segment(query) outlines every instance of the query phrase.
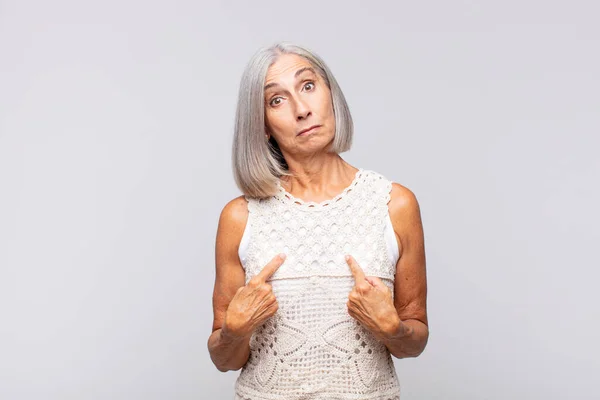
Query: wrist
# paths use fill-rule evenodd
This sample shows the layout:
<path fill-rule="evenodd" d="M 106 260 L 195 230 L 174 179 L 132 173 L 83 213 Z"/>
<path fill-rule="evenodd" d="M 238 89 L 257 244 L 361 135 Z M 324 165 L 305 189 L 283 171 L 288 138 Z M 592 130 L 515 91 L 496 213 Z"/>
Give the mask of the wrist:
<path fill-rule="evenodd" d="M 246 335 L 240 332 L 239 329 L 236 329 L 229 324 L 227 320 L 227 315 L 221 328 L 221 337 L 224 341 L 231 342 L 236 342 L 244 340 L 246 337 Z"/>
<path fill-rule="evenodd" d="M 385 329 L 383 333 L 386 340 L 392 340 L 401 338 L 407 335 L 408 331 L 408 325 L 404 324 L 398 315 L 395 312 L 394 315 L 390 318 L 389 323 Z"/>
<path fill-rule="evenodd" d="M 242 341 L 247 337 L 244 335 L 239 334 L 229 331 L 224 325 L 221 329 L 221 333 L 220 333 L 222 341 L 228 342 L 229 343 L 233 343 L 241 341 Z"/>

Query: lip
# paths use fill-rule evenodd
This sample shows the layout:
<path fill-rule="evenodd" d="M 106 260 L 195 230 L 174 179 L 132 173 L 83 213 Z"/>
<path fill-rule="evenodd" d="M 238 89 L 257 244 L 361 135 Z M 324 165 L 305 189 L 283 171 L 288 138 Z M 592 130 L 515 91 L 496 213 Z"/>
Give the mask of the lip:
<path fill-rule="evenodd" d="M 298 135 L 298 136 L 303 135 L 307 133 L 309 133 L 314 129 L 318 127 L 320 127 L 320 125 L 315 125 L 299 132 Z"/>

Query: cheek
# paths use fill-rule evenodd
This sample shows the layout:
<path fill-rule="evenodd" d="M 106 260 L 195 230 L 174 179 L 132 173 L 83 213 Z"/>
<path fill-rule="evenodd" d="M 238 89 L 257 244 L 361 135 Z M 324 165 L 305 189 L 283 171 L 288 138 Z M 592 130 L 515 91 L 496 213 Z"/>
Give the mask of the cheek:
<path fill-rule="evenodd" d="M 273 131 L 280 136 L 279 139 L 282 140 L 286 140 L 284 138 L 295 132 L 296 127 L 295 120 L 293 114 L 289 110 L 283 109 L 279 109 L 275 111 L 268 111 L 265 118 L 267 126 Z"/>
<path fill-rule="evenodd" d="M 287 119 L 285 113 L 280 110 L 275 111 L 271 110 L 266 113 L 266 121 L 268 125 L 274 129 L 279 129 L 286 126 L 287 122 L 286 123 Z"/>
<path fill-rule="evenodd" d="M 321 101 L 321 115 L 329 117 L 332 117 L 334 113 L 333 110 L 333 103 L 329 93 L 327 93 L 323 98 Z"/>

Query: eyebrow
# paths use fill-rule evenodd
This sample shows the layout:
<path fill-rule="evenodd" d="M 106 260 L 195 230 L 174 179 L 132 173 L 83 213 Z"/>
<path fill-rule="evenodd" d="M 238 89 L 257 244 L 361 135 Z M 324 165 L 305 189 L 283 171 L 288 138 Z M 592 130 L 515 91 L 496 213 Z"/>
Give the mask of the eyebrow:
<path fill-rule="evenodd" d="M 297 70 L 294 75 L 294 78 L 296 78 L 304 72 L 310 72 L 316 75 L 316 74 L 315 70 L 311 67 L 304 67 Z M 268 90 L 270 88 L 274 87 L 279 86 L 277 83 L 273 82 L 268 84 L 264 87 L 264 91 Z"/>

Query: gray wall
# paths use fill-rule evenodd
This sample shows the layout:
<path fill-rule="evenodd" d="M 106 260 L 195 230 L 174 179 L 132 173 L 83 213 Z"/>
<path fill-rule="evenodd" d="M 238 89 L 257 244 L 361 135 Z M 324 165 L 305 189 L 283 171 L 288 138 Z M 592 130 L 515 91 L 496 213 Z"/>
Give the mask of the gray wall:
<path fill-rule="evenodd" d="M 0 399 L 230 399 L 238 372 L 220 373 L 210 361 L 206 343 L 211 330 L 215 232 L 223 204 L 239 194 L 230 171 L 230 150 L 237 89 L 243 67 L 256 48 L 285 39 L 313 48 L 327 61 L 347 96 L 356 124 L 355 146 L 342 156 L 353 165 L 377 171 L 413 190 L 421 203 L 426 239 L 431 340 L 420 358 L 395 360 L 405 399 L 598 399 L 599 348 L 599 217 L 600 49 L 599 5 L 596 1 L 395 2 L 231 2 L 106 0 L 101 2 L 0 0 Z"/>

